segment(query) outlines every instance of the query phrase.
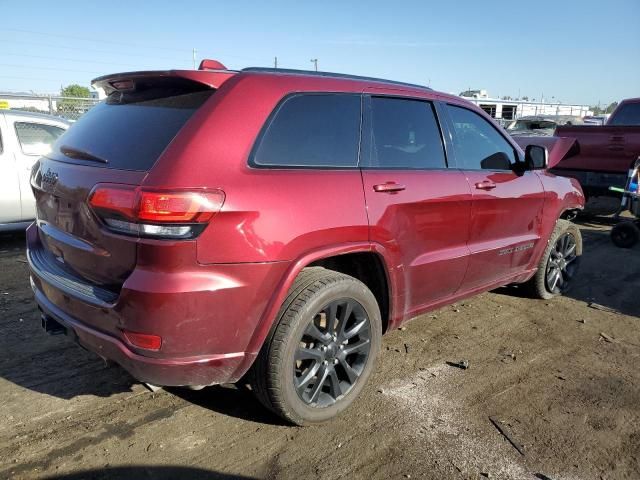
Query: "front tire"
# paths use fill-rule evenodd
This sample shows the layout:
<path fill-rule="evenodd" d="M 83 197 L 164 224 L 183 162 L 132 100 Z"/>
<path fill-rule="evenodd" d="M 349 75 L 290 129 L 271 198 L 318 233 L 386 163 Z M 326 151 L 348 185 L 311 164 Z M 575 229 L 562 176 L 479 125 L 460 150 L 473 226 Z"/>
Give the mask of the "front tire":
<path fill-rule="evenodd" d="M 571 286 L 578 270 L 583 249 L 582 237 L 579 228 L 568 220 L 559 219 L 552 233 L 547 246 L 538 266 L 537 273 L 526 283 L 533 297 L 544 299 L 549 299 L 567 292 Z"/>
<path fill-rule="evenodd" d="M 250 382 L 259 400 L 268 408 L 283 418 L 297 425 L 323 422 L 337 415 L 351 405 L 364 386 L 373 368 L 381 345 L 382 327 L 380 311 L 375 297 L 363 283 L 353 277 L 319 267 L 314 267 L 301 272 L 281 310 L 277 326 L 265 343 L 251 371 Z"/>

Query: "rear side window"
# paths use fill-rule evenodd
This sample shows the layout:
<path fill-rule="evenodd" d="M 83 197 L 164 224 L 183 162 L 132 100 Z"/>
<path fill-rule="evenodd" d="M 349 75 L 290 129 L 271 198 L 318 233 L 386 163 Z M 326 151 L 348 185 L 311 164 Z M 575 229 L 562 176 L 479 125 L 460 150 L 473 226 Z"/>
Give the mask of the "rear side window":
<path fill-rule="evenodd" d="M 15 122 L 14 126 L 16 133 L 22 152 L 26 155 L 44 155 L 50 151 L 52 145 L 65 131 L 63 128 L 39 123 L 27 122 Z"/>
<path fill-rule="evenodd" d="M 507 140 L 496 130 L 491 123 L 476 113 L 468 109 L 450 105 L 446 105 L 453 124 L 453 143 L 458 167 L 467 170 L 509 170 L 516 161 L 515 150 Z"/>
<path fill-rule="evenodd" d="M 614 116 L 613 115 L 607 125 L 622 126 L 640 126 L 640 103 L 628 103 L 621 106 Z"/>
<path fill-rule="evenodd" d="M 108 168 L 144 171 L 150 169 L 175 136 L 196 111 L 212 94 L 213 90 L 196 91 L 187 93 L 174 89 L 151 89 L 127 94 L 115 92 L 80 118 L 68 131 L 60 141 L 56 143 L 50 156 L 56 159 L 79 162 Z"/>
<path fill-rule="evenodd" d="M 371 123 L 368 159 L 365 166 L 370 168 L 391 169 L 395 168 L 408 169 L 435 169 L 446 168 L 446 163 L 442 139 L 433 106 L 430 102 L 397 98 L 371 97 Z"/>
<path fill-rule="evenodd" d="M 256 166 L 307 167 L 322 167 L 335 168 L 356 167 L 358 160 L 361 100 L 360 95 L 338 94 L 301 94 L 287 98 L 275 112 L 253 155 L 252 164 Z"/>

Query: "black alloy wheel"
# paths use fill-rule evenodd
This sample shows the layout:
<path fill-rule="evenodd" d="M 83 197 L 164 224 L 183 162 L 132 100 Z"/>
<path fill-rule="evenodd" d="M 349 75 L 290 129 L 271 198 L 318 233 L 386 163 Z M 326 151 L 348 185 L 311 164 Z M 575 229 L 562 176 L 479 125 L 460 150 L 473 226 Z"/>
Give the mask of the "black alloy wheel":
<path fill-rule="evenodd" d="M 295 388 L 301 400 L 307 405 L 320 408 L 332 405 L 350 391 L 361 376 L 367 361 L 371 347 L 371 324 L 362 305 L 352 298 L 342 298 L 331 302 L 324 307 L 313 317 L 304 331 L 294 355 L 293 375 Z"/>

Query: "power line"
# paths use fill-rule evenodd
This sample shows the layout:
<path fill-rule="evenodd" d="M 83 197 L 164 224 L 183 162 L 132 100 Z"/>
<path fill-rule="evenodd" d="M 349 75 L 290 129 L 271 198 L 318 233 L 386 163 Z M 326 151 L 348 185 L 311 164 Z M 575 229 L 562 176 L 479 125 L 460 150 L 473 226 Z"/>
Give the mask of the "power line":
<path fill-rule="evenodd" d="M 45 36 L 65 38 L 87 41 L 98 42 L 102 44 L 106 43 L 111 44 L 132 47 L 153 49 L 157 49 L 177 51 L 185 53 L 188 52 L 188 49 L 182 49 L 167 47 L 161 47 L 157 45 L 153 46 L 149 46 L 137 43 L 113 41 L 114 40 L 107 40 L 103 38 L 95 38 L 63 34 L 28 30 L 11 28 L 4 28 L 4 31 L 11 31 Z"/>
<path fill-rule="evenodd" d="M 160 46 L 156 45 L 155 46 L 126 42 L 121 42 L 99 38 L 82 37 L 78 36 L 62 34 L 19 29 L 9 28 L 5 28 L 4 31 L 10 31 L 55 37 L 66 38 L 78 40 L 97 42 L 101 44 L 110 44 L 131 47 L 160 50 L 165 51 L 169 50 L 179 52 L 187 55 L 190 49 L 186 48 L 182 49 Z M 249 60 L 253 61 L 257 60 L 262 62 L 265 59 L 258 59 L 255 57 L 248 57 L 233 55 L 226 55 L 218 51 L 215 55 L 219 58 L 233 58 Z"/>
<path fill-rule="evenodd" d="M 52 82 L 52 80 L 47 78 L 38 78 L 30 77 L 14 76 L 0 75 L 0 78 L 19 79 L 24 80 L 28 80 L 46 82 Z"/>
<path fill-rule="evenodd" d="M 55 57 L 39 55 L 24 54 L 4 53 L 3 52 L 2 56 L 13 56 L 35 58 L 45 59 L 66 61 L 86 63 L 101 64 L 105 65 L 126 66 L 140 68 L 140 64 L 131 64 L 116 62 L 107 62 L 92 60 L 83 59 L 79 59 L 60 57 Z"/>
<path fill-rule="evenodd" d="M 121 57 L 140 57 L 151 58 L 161 60 L 177 61 L 178 57 L 166 57 L 147 54 L 139 53 L 138 54 L 130 52 L 125 53 L 121 52 L 115 52 L 112 50 L 105 50 L 101 49 L 77 47 L 57 45 L 53 45 L 45 43 L 33 42 L 11 39 L 0 39 L 0 44 L 5 43 L 15 43 L 24 45 L 28 45 L 40 47 L 45 47 L 59 49 L 71 50 L 84 52 L 103 53 L 117 55 Z"/>
<path fill-rule="evenodd" d="M 58 71 L 75 72 L 95 74 L 102 74 L 105 72 L 89 71 L 81 69 L 69 69 L 54 67 L 47 67 L 30 65 L 8 64 L 0 64 L 0 66 L 5 67 L 25 68 L 32 69 L 43 70 Z"/>

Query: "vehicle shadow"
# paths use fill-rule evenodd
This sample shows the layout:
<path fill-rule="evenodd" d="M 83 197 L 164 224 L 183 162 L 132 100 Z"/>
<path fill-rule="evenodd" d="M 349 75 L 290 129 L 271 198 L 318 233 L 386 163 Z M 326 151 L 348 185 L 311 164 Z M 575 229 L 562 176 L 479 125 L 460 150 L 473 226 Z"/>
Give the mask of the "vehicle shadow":
<path fill-rule="evenodd" d="M 196 391 L 184 388 L 165 388 L 168 392 L 193 404 L 224 415 L 258 423 L 279 426 L 291 426 L 262 405 L 248 388 L 240 382 L 236 385 L 221 385 L 209 387 Z"/>
<path fill-rule="evenodd" d="M 191 467 L 171 466 L 132 466 L 128 467 L 109 467 L 101 469 L 87 470 L 67 474 L 44 477 L 48 480 L 112 480 L 116 479 L 137 480 L 193 480 L 197 479 L 208 480 L 249 480 L 253 477 L 248 477 Z"/>
<path fill-rule="evenodd" d="M 640 291 L 640 243 L 631 249 L 622 249 L 615 246 L 610 239 L 610 229 L 602 229 L 602 225 L 609 225 L 616 223 L 609 217 L 591 217 L 587 222 L 584 218 L 577 222 L 580 226 L 583 237 L 583 252 L 579 271 L 572 287 L 564 296 L 591 304 L 596 309 L 610 310 L 632 316 L 640 316 L 640 303 L 637 298 Z M 493 293 L 524 297 L 528 297 L 528 293 L 523 288 L 516 285 L 497 289 Z"/>
<path fill-rule="evenodd" d="M 108 365 L 96 355 L 85 351 L 68 339 L 48 336 L 40 329 L 38 315 L 25 315 L 20 323 L 24 329 L 19 335 L 6 336 L 6 331 L 11 328 L 4 322 L 0 322 L 0 334 L 4 339 L 0 340 L 0 377 L 24 388 L 40 393 L 67 400 L 80 396 L 89 395 L 100 397 L 109 397 L 116 394 L 133 391 L 133 385 L 140 383 L 119 367 Z M 19 340 L 19 345 L 6 345 L 7 339 Z"/>
<path fill-rule="evenodd" d="M 115 364 L 108 365 L 96 355 L 83 349 L 70 338 L 63 335 L 49 336 L 42 330 L 40 315 L 29 285 L 28 267 L 24 256 L 25 246 L 25 232 L 0 235 L 0 377 L 31 391 L 67 400 L 86 395 L 106 397 L 133 391 L 135 386 L 141 384 L 123 369 Z M 261 405 L 247 388 L 240 386 L 214 386 L 198 392 L 182 388 L 167 388 L 168 392 L 192 404 L 226 415 L 260 423 L 282 425 L 282 421 Z"/>
<path fill-rule="evenodd" d="M 90 395 L 105 398 L 122 393 L 133 392 L 134 386 L 141 384 L 116 364 L 107 364 L 96 355 L 83 349 L 67 337 L 46 335 L 40 327 L 37 309 L 31 300 L 30 314 L 22 314 L 22 322 L 7 322 L 0 320 L 0 377 L 28 390 L 66 400 L 70 400 L 78 396 Z M 197 406 L 228 416 L 263 424 L 284 425 L 282 420 L 270 412 L 260 404 L 249 389 L 240 385 L 213 386 L 197 391 L 176 387 L 164 388 L 167 392 Z M 19 328 L 20 332 L 15 332 L 14 327 Z"/>
<path fill-rule="evenodd" d="M 46 335 L 42 329 L 40 315 L 30 287 L 28 269 L 25 257 L 25 232 L 0 234 L 0 377 L 29 390 L 64 399 L 70 399 L 80 395 L 91 395 L 107 397 L 117 393 L 130 391 L 136 381 L 119 368 L 108 368 L 100 358 L 84 350 L 67 337 Z"/>

